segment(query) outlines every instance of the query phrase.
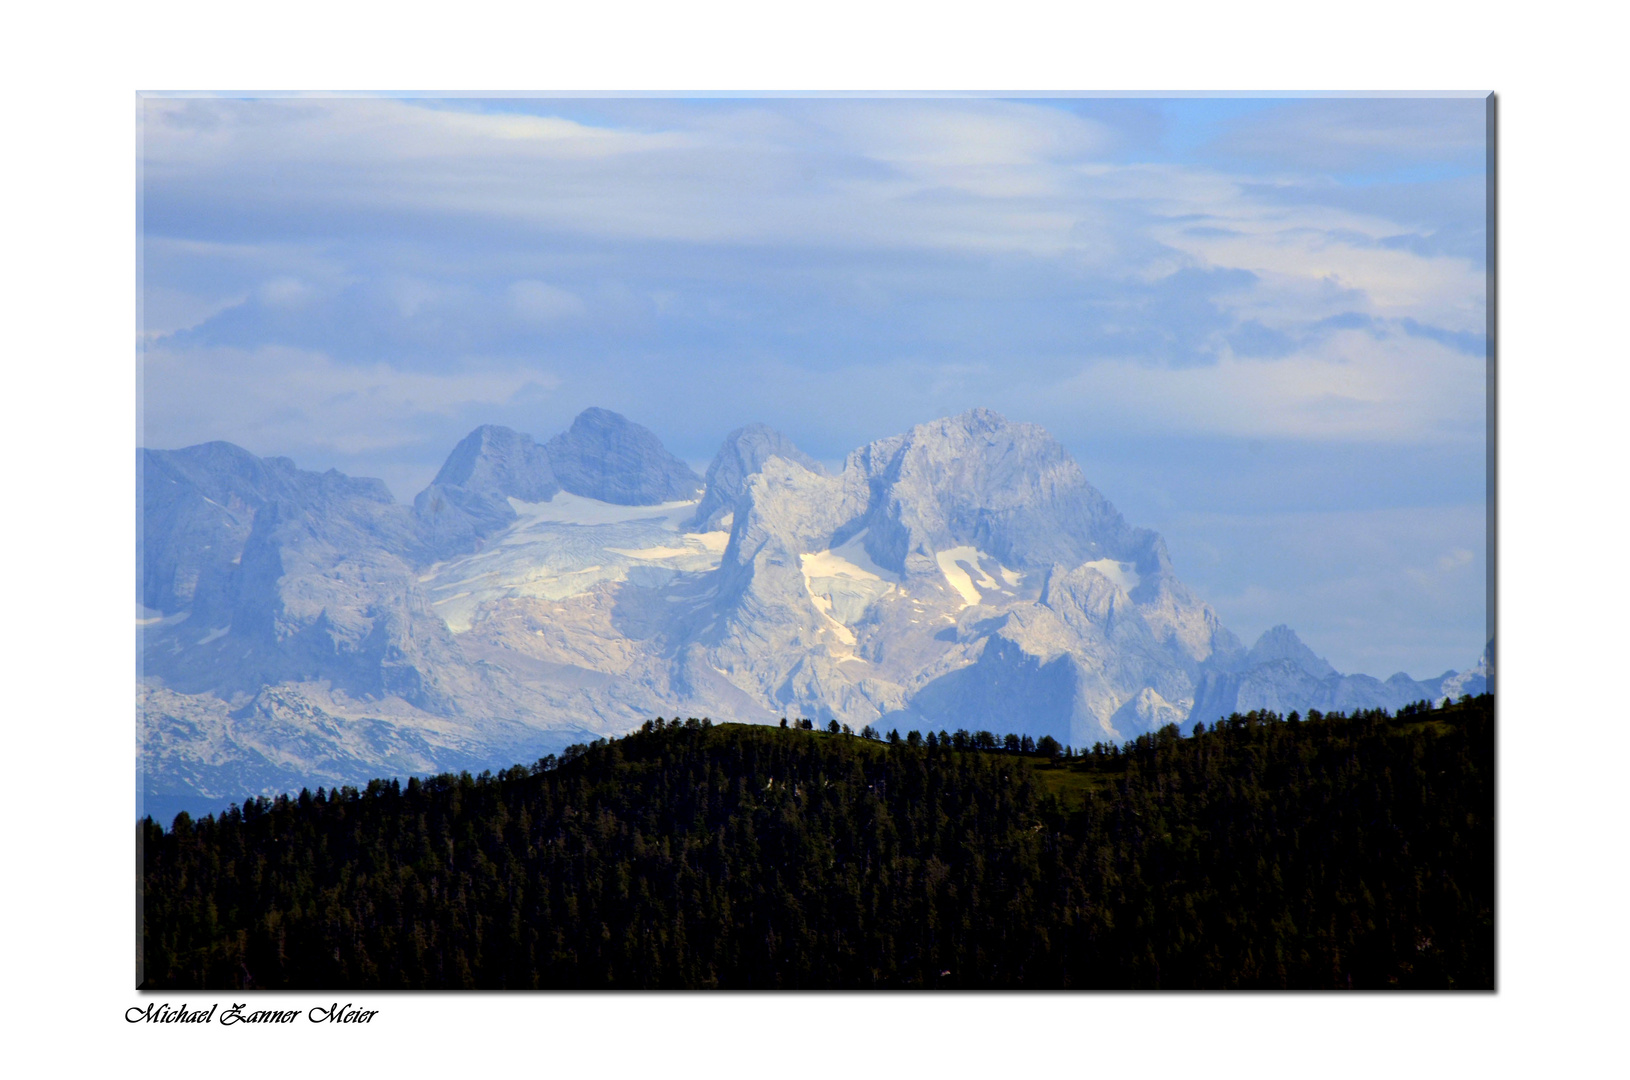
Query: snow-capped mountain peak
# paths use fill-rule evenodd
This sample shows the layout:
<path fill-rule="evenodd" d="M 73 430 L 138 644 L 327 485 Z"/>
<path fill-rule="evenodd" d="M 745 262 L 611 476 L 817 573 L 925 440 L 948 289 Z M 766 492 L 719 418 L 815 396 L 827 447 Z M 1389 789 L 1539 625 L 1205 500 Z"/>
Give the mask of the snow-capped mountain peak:
<path fill-rule="evenodd" d="M 362 779 L 380 773 L 509 764 L 590 736 L 623 732 L 658 714 L 768 722 L 789 714 L 862 726 L 1048 734 L 1076 746 L 1251 708 L 1388 706 L 1487 685 L 1487 670 L 1425 682 L 1339 674 L 1283 626 L 1266 632 L 1248 652 L 1179 578 L 1158 534 L 1130 526 L 1047 431 L 982 409 L 934 421 L 856 449 L 833 476 L 772 429 L 754 424 L 730 432 L 702 481 L 648 430 L 608 410 L 589 409 L 547 443 L 504 427 L 481 426 L 459 443 L 411 507 L 395 504 L 379 482 L 301 471 L 285 459 L 260 459 L 226 443 L 143 453 L 138 631 L 142 637 L 144 761 L 149 791 L 213 796 Z"/>

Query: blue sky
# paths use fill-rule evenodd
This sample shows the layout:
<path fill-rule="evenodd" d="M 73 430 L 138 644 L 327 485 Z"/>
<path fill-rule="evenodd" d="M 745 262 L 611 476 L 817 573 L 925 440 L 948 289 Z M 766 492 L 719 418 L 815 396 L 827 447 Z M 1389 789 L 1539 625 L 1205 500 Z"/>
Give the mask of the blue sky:
<path fill-rule="evenodd" d="M 311 467 L 380 476 L 409 500 L 471 426 L 494 421 L 547 438 L 589 404 L 613 408 L 654 429 L 675 452 L 701 466 L 731 427 L 763 420 L 831 462 L 864 442 L 977 404 L 1050 428 L 1129 519 L 1165 533 L 1178 570 L 1244 638 L 1286 621 L 1341 670 L 1426 675 L 1472 663 L 1485 640 L 1485 106 L 1481 99 L 673 99 L 477 100 L 147 98 L 142 109 L 142 441 L 163 448 L 222 438 Z"/>

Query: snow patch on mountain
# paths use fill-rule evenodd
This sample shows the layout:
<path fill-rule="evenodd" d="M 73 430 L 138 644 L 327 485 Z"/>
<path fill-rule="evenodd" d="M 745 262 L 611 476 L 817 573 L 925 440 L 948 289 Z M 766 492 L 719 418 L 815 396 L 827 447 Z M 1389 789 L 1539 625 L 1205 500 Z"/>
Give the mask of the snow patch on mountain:
<path fill-rule="evenodd" d="M 1151 687 L 1145 687 L 1126 701 L 1112 716 L 1112 726 L 1117 731 L 1153 731 L 1170 724 L 1182 724 L 1187 718 L 1193 701 L 1180 699 L 1177 703 L 1169 702 Z"/>
<path fill-rule="evenodd" d="M 641 523 L 654 525 L 676 532 L 680 531 L 679 523 L 693 512 L 698 503 L 694 500 L 680 500 L 652 505 L 628 505 L 611 503 L 561 491 L 548 501 L 530 503 L 511 498 L 507 501 L 518 517 L 516 523 L 509 528 L 504 539 L 498 542 L 510 543 L 525 542 L 527 533 L 539 527 L 558 525 L 596 526 Z"/>
<path fill-rule="evenodd" d="M 806 590 L 815 606 L 834 624 L 834 631 L 845 644 L 853 646 L 857 641 L 849 627 L 860 620 L 873 603 L 898 591 L 896 576 L 872 562 L 865 550 L 863 532 L 836 548 L 813 553 L 800 553 L 799 560 Z"/>
<path fill-rule="evenodd" d="M 1492 691 L 1494 675 L 1494 641 L 1490 640 L 1476 665 L 1461 672 L 1446 674 L 1438 686 L 1436 699 L 1457 699 L 1463 695 L 1477 695 Z"/>
<path fill-rule="evenodd" d="M 475 624 L 484 606 L 500 600 L 530 598 L 557 601 L 580 595 L 602 584 L 628 582 L 643 587 L 662 586 L 679 573 L 698 574 L 717 569 L 727 539 L 716 533 L 682 533 L 680 523 L 692 515 L 696 500 L 681 500 L 646 506 L 614 504 L 562 492 L 547 502 L 526 503 L 510 499 L 517 518 L 508 528 L 492 536 L 480 551 L 436 565 L 418 579 L 430 593 L 432 608 L 454 634 L 464 634 Z"/>
<path fill-rule="evenodd" d="M 711 531 L 700 533 L 688 533 L 684 534 L 687 541 L 694 541 L 702 546 L 707 551 L 722 555 L 728 545 L 730 535 L 729 531 Z"/>
<path fill-rule="evenodd" d="M 690 549 L 683 547 L 674 547 L 657 546 L 634 550 L 612 547 L 605 548 L 609 552 L 644 562 L 663 561 L 690 554 Z"/>
<path fill-rule="evenodd" d="M 881 581 L 880 575 L 867 570 L 843 557 L 831 549 L 817 553 L 802 553 L 799 558 L 805 579 L 843 578 L 858 580 Z"/>
<path fill-rule="evenodd" d="M 1024 575 L 1003 565 L 992 556 L 969 545 L 962 545 L 934 553 L 934 560 L 945 580 L 962 599 L 962 607 L 966 608 L 985 603 L 987 594 L 994 592 L 1006 594 L 1009 599 L 1023 582 Z"/>
<path fill-rule="evenodd" d="M 1114 583 L 1125 592 L 1130 593 L 1139 586 L 1141 580 L 1136 570 L 1135 564 L 1109 559 L 1101 559 L 1083 563 L 1085 567 L 1101 574 Z"/>

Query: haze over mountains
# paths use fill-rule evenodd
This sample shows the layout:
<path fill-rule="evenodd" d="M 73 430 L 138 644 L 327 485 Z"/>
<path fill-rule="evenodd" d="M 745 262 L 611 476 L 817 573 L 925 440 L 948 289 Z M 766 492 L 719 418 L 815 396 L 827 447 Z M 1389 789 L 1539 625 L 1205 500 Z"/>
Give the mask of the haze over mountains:
<path fill-rule="evenodd" d="M 380 481 L 299 470 L 288 458 L 259 458 L 229 443 L 139 452 L 138 610 L 143 790 L 151 795 L 225 799 L 386 775 L 511 765 L 586 739 L 625 732 L 657 714 L 769 723 L 789 715 L 861 726 L 1022 732 L 1080 746 L 1255 708 L 1351 710 L 1482 691 L 1489 681 L 1489 653 L 1474 668 L 1425 680 L 1339 674 L 1281 625 L 1247 649 L 1178 578 L 1160 536 L 1128 525 L 1046 430 L 978 409 L 857 448 L 835 476 L 763 424 L 731 431 L 703 478 L 666 451 L 654 433 L 608 410 L 591 409 L 546 443 L 504 427 L 482 426 L 463 439 L 412 505 L 397 504 Z"/>

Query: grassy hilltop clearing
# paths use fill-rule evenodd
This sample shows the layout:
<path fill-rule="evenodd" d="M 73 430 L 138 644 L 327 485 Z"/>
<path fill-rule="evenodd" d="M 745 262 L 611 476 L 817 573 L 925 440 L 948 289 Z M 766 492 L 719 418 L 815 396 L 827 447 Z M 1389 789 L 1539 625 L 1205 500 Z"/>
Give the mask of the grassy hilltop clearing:
<path fill-rule="evenodd" d="M 144 988 L 450 989 L 825 988 L 1494 988 L 1494 699 L 1486 695 L 1443 708 L 1319 716 L 1235 715 L 1187 739 L 1172 726 L 1122 745 L 1063 755 L 1050 739 L 1000 742 L 982 733 L 873 735 L 673 720 L 494 775 L 448 775 L 253 801 L 218 817 L 138 825 L 145 889 L 141 942 Z"/>

